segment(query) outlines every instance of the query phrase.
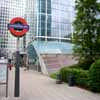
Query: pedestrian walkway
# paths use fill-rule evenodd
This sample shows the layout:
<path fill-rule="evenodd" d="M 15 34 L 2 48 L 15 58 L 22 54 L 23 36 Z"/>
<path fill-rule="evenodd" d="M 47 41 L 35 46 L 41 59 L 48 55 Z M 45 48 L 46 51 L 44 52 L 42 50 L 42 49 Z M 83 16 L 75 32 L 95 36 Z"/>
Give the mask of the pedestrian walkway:
<path fill-rule="evenodd" d="M 66 84 L 57 84 L 56 85 L 55 80 L 52 79 L 47 76 L 45 76 L 40 73 L 35 72 L 31 70 L 32 71 L 24 71 L 22 68 L 21 71 L 21 82 L 20 80 L 21 86 L 21 93 L 20 91 L 21 95 L 20 98 L 15 99 L 13 96 L 14 92 L 13 94 L 14 88 L 14 70 L 10 72 L 9 81 L 9 97 L 7 99 L 5 98 L 0 98 L 0 100 L 96 100 L 100 100 L 100 94 L 95 94 L 85 90 L 75 87 L 70 87 Z"/>

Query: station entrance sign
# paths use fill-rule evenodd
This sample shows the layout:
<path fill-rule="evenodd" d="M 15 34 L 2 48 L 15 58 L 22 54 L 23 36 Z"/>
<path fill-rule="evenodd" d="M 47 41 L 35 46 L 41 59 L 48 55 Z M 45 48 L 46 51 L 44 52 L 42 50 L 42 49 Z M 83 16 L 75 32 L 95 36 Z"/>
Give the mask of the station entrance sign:
<path fill-rule="evenodd" d="M 29 25 L 27 25 L 27 23 L 25 19 L 20 17 L 17 17 L 13 18 L 10 22 L 10 24 L 8 24 L 8 30 L 10 30 L 11 34 L 15 36 L 16 37 L 20 37 L 24 36 L 29 29 Z"/>
<path fill-rule="evenodd" d="M 15 73 L 15 84 L 14 95 L 15 97 L 19 97 L 20 95 L 20 55 L 19 51 L 20 47 L 19 48 L 20 43 L 19 45 L 20 39 L 19 41 L 20 37 L 21 37 L 25 35 L 27 31 L 28 33 L 29 29 L 29 26 L 24 18 L 18 17 L 16 17 L 12 19 L 8 25 L 8 29 L 11 33 L 13 36 L 17 37 L 17 41 L 16 48 L 17 46 L 16 54 L 16 58 Z"/>

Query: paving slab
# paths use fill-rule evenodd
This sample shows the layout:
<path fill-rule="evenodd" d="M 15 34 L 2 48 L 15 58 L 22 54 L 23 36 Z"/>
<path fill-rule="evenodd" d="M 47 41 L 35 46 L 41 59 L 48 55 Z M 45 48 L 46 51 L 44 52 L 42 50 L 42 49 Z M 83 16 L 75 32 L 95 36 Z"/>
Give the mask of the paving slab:
<path fill-rule="evenodd" d="M 65 83 L 63 84 L 57 84 L 56 85 L 55 80 L 52 79 L 47 76 L 45 76 L 42 74 L 31 70 L 29 71 L 25 71 L 22 69 L 21 68 L 20 79 L 21 79 L 20 84 L 21 89 L 20 93 L 20 97 L 19 98 L 15 98 L 13 97 L 14 93 L 14 70 L 10 71 L 9 78 L 9 94 L 8 98 L 2 97 L 0 95 L 0 100 L 100 100 L 100 94 L 93 93 L 89 91 L 82 89 L 81 89 L 77 87 L 70 87 L 66 84 Z"/>

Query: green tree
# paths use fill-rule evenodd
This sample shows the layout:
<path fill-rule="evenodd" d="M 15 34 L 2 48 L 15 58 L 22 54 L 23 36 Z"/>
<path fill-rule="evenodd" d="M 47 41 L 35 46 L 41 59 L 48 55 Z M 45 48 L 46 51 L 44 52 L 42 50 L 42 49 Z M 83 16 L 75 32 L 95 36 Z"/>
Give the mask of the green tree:
<path fill-rule="evenodd" d="M 98 56 L 100 59 L 99 55 L 100 57 L 100 19 L 97 19 L 97 15 L 100 14 L 100 4 L 96 2 L 98 1 L 96 0 L 76 0 L 75 4 L 77 5 L 75 6 L 76 12 L 76 16 L 75 20 L 73 24 L 74 28 L 73 39 L 73 43 L 75 44 L 74 49 L 74 54 L 78 55 L 79 57 L 79 61 L 80 65 L 84 66 L 84 69 L 88 69 L 92 62 L 93 63 L 97 58 L 98 60 Z"/>

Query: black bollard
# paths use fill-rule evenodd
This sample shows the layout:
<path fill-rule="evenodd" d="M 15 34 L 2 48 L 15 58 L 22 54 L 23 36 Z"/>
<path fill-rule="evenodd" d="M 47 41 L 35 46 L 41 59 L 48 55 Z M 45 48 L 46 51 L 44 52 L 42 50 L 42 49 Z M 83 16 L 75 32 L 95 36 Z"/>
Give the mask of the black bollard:
<path fill-rule="evenodd" d="M 56 77 L 56 84 L 61 84 L 62 83 L 61 74 L 57 74 Z"/>
<path fill-rule="evenodd" d="M 74 86 L 75 84 L 75 79 L 74 75 L 70 74 L 68 78 L 68 82 L 69 86 Z"/>

